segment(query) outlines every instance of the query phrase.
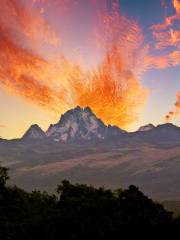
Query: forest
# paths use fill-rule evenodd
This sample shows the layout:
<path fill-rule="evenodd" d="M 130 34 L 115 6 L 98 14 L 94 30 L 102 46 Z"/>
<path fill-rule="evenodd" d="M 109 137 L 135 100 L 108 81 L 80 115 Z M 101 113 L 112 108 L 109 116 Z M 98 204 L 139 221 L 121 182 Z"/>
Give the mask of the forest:
<path fill-rule="evenodd" d="M 180 217 L 173 217 L 172 213 L 167 211 L 160 203 L 154 201 L 143 194 L 136 186 L 132 185 L 127 189 L 121 189 L 113 190 L 102 188 L 97 188 L 83 184 L 73 184 L 66 180 L 63 181 L 58 185 L 55 194 L 49 194 L 46 192 L 36 191 L 28 192 L 13 185 L 8 183 L 9 178 L 8 169 L 4 167 L 0 167 L 0 239 L 5 240 L 34 240 L 38 239 L 49 240 L 63 239 L 78 240 L 84 239 L 88 240 L 93 239 L 105 240 L 116 239 L 161 239 L 163 238 L 176 239 L 178 235 L 180 226 Z"/>

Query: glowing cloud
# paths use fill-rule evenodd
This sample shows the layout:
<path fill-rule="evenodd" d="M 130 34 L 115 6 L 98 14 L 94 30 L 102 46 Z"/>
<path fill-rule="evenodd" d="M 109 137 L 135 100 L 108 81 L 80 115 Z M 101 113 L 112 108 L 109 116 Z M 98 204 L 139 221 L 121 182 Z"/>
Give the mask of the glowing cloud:
<path fill-rule="evenodd" d="M 178 0 L 173 0 L 173 5 L 176 10 L 177 13 L 180 14 L 180 1 Z"/>
<path fill-rule="evenodd" d="M 158 50 L 165 49 L 169 47 L 174 47 L 175 49 L 170 52 L 170 53 L 160 57 L 155 58 L 154 65 L 155 67 L 159 68 L 165 68 L 169 66 L 175 66 L 179 64 L 180 62 L 180 49 L 179 51 L 180 45 L 180 30 L 178 29 L 173 28 L 173 23 L 180 20 L 180 13 L 179 9 L 180 3 L 178 0 L 173 0 L 172 3 L 175 10 L 175 14 L 171 16 L 166 17 L 164 22 L 160 24 L 156 24 L 152 26 L 151 25 L 152 34 L 155 40 L 155 48 Z"/>
<path fill-rule="evenodd" d="M 114 3 L 111 13 L 101 16 L 101 22 L 99 27 L 100 31 L 98 36 L 99 46 L 101 45 L 104 56 L 102 63 L 100 63 L 97 69 L 89 73 L 89 84 L 83 84 L 75 79 L 73 79 L 72 84 L 75 95 L 76 103 L 82 106 L 90 106 L 97 115 L 107 123 L 118 125 L 122 127 L 126 127 L 133 122 L 137 121 L 141 107 L 144 105 L 148 91 L 142 86 L 138 77 L 143 70 L 141 64 L 142 59 L 146 51 L 146 46 L 144 46 L 144 38 L 140 28 L 136 22 L 127 19 L 123 16 L 119 14 L 118 5 Z"/>
<path fill-rule="evenodd" d="M 173 23 L 180 20 L 180 1 L 178 0 L 172 0 L 172 3 L 175 10 L 175 14 L 166 18 L 164 22 L 165 23 L 153 25 L 151 28 L 153 32 L 152 33 L 156 41 L 156 49 L 163 49 L 169 47 L 174 47 L 176 50 L 171 51 L 169 54 L 163 56 L 157 57 L 152 61 L 155 66 L 159 68 L 165 68 L 169 66 L 175 66 L 180 64 L 180 49 L 179 51 L 180 45 L 180 30 L 178 29 L 173 29 Z M 178 92 L 176 96 L 177 100 L 175 104 L 174 110 L 169 112 L 165 117 L 166 121 L 170 121 L 175 117 L 180 115 L 180 92 Z"/>
<path fill-rule="evenodd" d="M 144 35 L 138 23 L 122 15 L 119 11 L 119 6 L 117 2 L 113 4 L 110 11 L 106 6 L 106 0 L 101 1 L 105 6 L 103 12 L 99 13 L 99 22 L 94 24 L 98 26 L 96 29 L 96 36 L 100 47 L 97 51 L 101 54 L 101 59 L 96 67 L 87 69 L 81 64 L 68 60 L 67 57 L 54 55 L 54 51 L 58 51 L 63 41 L 47 22 L 44 18 L 44 14 L 47 11 L 46 4 L 68 4 L 73 1 L 47 0 L 32 0 L 27 5 L 23 5 L 17 0 L 4 0 L 1 4 L 0 29 L 0 85 L 13 93 L 22 97 L 40 106 L 57 113 L 57 114 L 77 105 L 91 107 L 94 112 L 107 124 L 115 124 L 127 129 L 131 124 L 138 120 L 142 108 L 146 102 L 147 94 L 147 90 L 141 84 L 140 78 L 145 71 L 150 68 L 165 68 L 171 66 L 175 66 L 180 63 L 179 38 L 179 31 L 171 28 L 166 31 L 167 26 L 171 26 L 173 22 L 179 18 L 179 5 L 178 1 L 173 1 L 174 7 L 176 11 L 176 15 L 169 17 L 162 25 L 155 25 L 151 27 L 156 44 L 154 49 L 158 50 L 169 46 L 173 46 L 176 48 L 165 55 L 152 55 L 153 46 L 145 43 Z M 92 3 L 96 5 L 98 1 L 92 0 Z M 45 55 L 43 49 L 48 49 Z"/>

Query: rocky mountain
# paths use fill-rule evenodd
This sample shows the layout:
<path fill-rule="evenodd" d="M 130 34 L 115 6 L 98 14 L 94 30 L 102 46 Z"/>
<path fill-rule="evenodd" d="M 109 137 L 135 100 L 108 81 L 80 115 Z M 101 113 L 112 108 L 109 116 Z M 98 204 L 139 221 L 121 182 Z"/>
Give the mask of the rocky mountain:
<path fill-rule="evenodd" d="M 44 131 L 36 124 L 32 125 L 30 127 L 23 136 L 22 139 L 25 140 L 41 139 L 47 138 L 46 137 L 46 135 Z"/>
<path fill-rule="evenodd" d="M 56 141 L 61 141 L 66 142 L 71 140 L 80 139 L 91 140 L 89 139 L 96 138 L 103 139 L 104 137 L 104 133 L 106 129 L 106 127 L 103 122 L 94 115 L 90 108 L 80 108 L 79 106 L 75 108 L 68 111 L 64 114 L 61 117 L 58 123 L 51 125 L 50 126 L 46 133 L 47 136 L 54 139 Z"/>
<path fill-rule="evenodd" d="M 154 125 L 150 124 L 140 127 L 137 132 L 129 133 L 123 130 L 116 126 L 106 125 L 103 122 L 103 121 L 96 116 L 89 107 L 83 108 L 77 106 L 76 108 L 69 110 L 62 115 L 61 116 L 59 121 L 55 124 L 51 124 L 45 133 L 37 124 L 31 126 L 27 131 L 22 138 L 22 140 L 48 140 L 54 142 L 61 142 L 65 143 L 69 142 L 73 143 L 81 141 L 106 140 L 113 140 L 119 138 L 123 141 L 142 141 L 154 143 L 158 143 L 171 141 L 176 140 L 176 141 L 180 140 L 180 128 L 170 123 L 159 125 L 156 128 Z"/>
<path fill-rule="evenodd" d="M 98 118 L 92 111 L 89 107 L 83 108 L 77 106 L 77 107 L 68 111 L 61 116 L 59 121 L 55 124 L 51 124 L 45 133 L 37 124 L 31 126 L 27 131 L 22 138 L 22 140 L 39 139 L 47 139 L 51 140 L 55 142 L 73 142 L 78 141 L 85 140 L 89 141 L 95 139 L 104 139 L 111 138 L 116 136 L 120 136 L 122 134 L 127 132 L 125 131 L 117 127 L 118 126 L 105 125 L 102 120 Z"/>
<path fill-rule="evenodd" d="M 84 108 L 80 108 L 79 106 L 75 108 L 68 111 L 64 114 L 61 117 L 58 123 L 51 125 L 50 126 L 46 133 L 47 137 L 48 137 L 58 142 L 63 142 L 81 140 L 103 139 L 107 138 L 107 137 L 119 135 L 125 131 L 122 130 L 117 127 L 108 125 L 107 127 L 104 123 L 103 123 L 101 119 L 97 118 L 96 116 L 89 107 Z"/>

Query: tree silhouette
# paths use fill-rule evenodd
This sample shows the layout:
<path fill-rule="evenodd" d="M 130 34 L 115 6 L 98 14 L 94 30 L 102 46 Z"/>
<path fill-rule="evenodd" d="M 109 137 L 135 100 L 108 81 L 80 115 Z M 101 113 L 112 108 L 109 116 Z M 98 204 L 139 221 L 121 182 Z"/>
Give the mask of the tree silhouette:
<path fill-rule="evenodd" d="M 8 168 L 4 167 L 1 167 L 0 165 L 0 188 L 5 186 L 6 182 L 9 178 L 8 172 Z"/>
<path fill-rule="evenodd" d="M 45 240 L 66 239 L 70 240 L 93 239 L 103 240 L 120 239 L 160 239 L 165 238 L 174 239 L 179 230 L 180 224 L 179 218 L 173 220 L 172 214 L 166 211 L 161 204 L 155 202 L 143 194 L 137 187 L 132 185 L 127 189 L 118 189 L 113 191 L 109 189 L 97 188 L 83 184 L 73 184 L 66 180 L 62 181 L 57 188 L 57 195 L 47 193 L 38 191 L 27 192 L 15 186 L 7 186 L 5 182 L 9 179 L 7 168 L 0 167 L 1 196 L 0 201 L 0 239 L 7 240 L 32 240 L 41 239 Z"/>

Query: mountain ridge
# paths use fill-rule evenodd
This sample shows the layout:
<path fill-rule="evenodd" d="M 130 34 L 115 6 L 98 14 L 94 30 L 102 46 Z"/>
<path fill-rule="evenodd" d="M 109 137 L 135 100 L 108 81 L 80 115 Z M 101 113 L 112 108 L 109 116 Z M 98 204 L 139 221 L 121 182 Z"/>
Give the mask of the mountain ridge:
<path fill-rule="evenodd" d="M 42 137 L 51 139 L 56 142 L 64 142 L 81 140 L 104 139 L 110 137 L 116 136 L 126 132 L 126 131 L 121 129 L 117 126 L 105 125 L 103 121 L 95 115 L 89 107 L 82 108 L 78 106 L 73 109 L 68 110 L 68 111 L 61 115 L 60 120 L 56 123 L 50 125 L 47 131 L 42 133 L 43 130 L 36 124 L 31 126 L 26 132 L 23 137 L 24 140 L 26 135 L 26 139 L 38 139 L 38 135 L 41 140 Z M 34 132 L 32 133 L 32 128 Z"/>
<path fill-rule="evenodd" d="M 75 110 L 69 110 L 68 114 L 65 113 L 57 123 L 50 126 L 49 131 L 53 129 L 49 136 L 37 125 L 32 125 L 21 139 L 7 140 L 0 139 L 0 162 L 11 169 L 11 176 L 15 183 L 26 189 L 38 188 L 50 191 L 58 184 L 60 180 L 65 179 L 92 184 L 99 186 L 105 185 L 114 188 L 120 183 L 125 186 L 133 183 L 140 187 L 150 195 L 158 199 L 174 199 L 180 198 L 179 174 L 180 168 L 180 128 L 170 123 L 162 124 L 146 131 L 126 132 L 115 126 L 105 125 L 101 120 L 96 118 L 90 110 L 79 108 Z M 62 135 L 66 133 L 67 141 L 62 141 Z M 73 128 L 75 123 L 76 128 L 72 129 Z"/>
<path fill-rule="evenodd" d="M 51 140 L 55 142 L 63 142 L 90 141 L 97 139 L 101 140 L 120 137 L 129 137 L 129 136 L 153 139 L 157 140 L 166 137 L 171 139 L 175 138 L 175 139 L 179 138 L 180 134 L 180 128 L 170 123 L 167 123 L 156 126 L 152 124 L 148 124 L 140 127 L 137 131 L 133 132 L 127 132 L 123 130 L 117 126 L 106 125 L 101 119 L 97 117 L 89 107 L 82 108 L 78 106 L 62 114 L 58 122 L 54 124 L 50 124 L 49 128 L 45 132 L 36 124 L 31 125 L 29 129 L 25 133 L 22 138 L 22 140 L 31 140 L 35 139 L 38 140 L 47 139 Z"/>

